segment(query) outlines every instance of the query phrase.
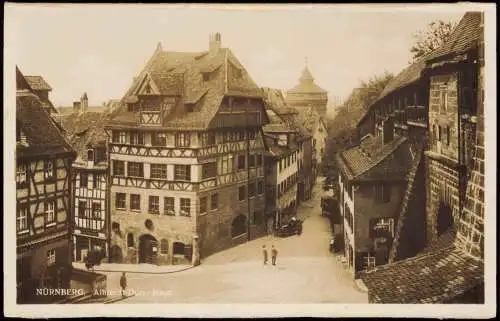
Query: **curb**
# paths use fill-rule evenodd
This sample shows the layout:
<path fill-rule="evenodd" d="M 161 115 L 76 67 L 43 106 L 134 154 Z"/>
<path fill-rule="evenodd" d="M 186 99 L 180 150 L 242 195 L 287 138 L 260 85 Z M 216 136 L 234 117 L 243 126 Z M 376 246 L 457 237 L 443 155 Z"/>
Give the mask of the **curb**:
<path fill-rule="evenodd" d="M 157 272 L 149 271 L 151 272 L 144 271 L 140 271 L 120 270 L 114 270 L 98 269 L 100 270 L 95 269 L 93 272 L 99 273 L 100 272 L 123 272 L 131 274 L 135 273 L 136 274 L 170 274 L 174 273 L 181 272 L 194 268 L 196 266 L 189 266 L 187 267 L 179 270 L 171 271 Z"/>

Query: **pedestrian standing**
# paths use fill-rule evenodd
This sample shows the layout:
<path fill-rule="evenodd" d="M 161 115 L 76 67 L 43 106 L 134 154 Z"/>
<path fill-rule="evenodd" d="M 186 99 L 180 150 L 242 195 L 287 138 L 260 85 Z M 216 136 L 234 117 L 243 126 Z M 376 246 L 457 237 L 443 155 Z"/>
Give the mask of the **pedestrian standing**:
<path fill-rule="evenodd" d="M 264 261 L 264 265 L 266 265 L 268 261 L 268 253 L 266 247 L 266 245 L 263 245 L 262 247 L 263 251 Z"/>
<path fill-rule="evenodd" d="M 273 244 L 272 247 L 272 251 L 271 249 L 272 259 L 272 265 L 276 265 L 276 260 L 278 252 L 276 248 L 275 248 Z"/>
<path fill-rule="evenodd" d="M 122 297 L 125 297 L 125 290 L 127 286 L 127 280 L 125 272 L 123 272 L 121 277 L 120 280 L 120 284 L 122 291 Z"/>

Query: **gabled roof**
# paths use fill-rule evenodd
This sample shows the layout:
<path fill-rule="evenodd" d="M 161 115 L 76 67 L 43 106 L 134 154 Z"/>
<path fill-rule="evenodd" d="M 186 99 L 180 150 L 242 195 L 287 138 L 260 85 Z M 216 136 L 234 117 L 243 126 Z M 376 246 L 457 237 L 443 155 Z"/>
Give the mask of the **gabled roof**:
<path fill-rule="evenodd" d="M 426 59 L 428 61 L 432 61 L 445 56 L 463 53 L 478 45 L 478 43 L 481 37 L 481 12 L 467 12 L 460 21 L 458 25 L 454 29 L 445 43 L 437 49 L 432 52 Z"/>
<path fill-rule="evenodd" d="M 62 132 L 42 106 L 40 99 L 34 93 L 23 91 L 18 91 L 16 95 L 16 120 L 20 130 L 27 138 L 28 142 L 28 146 L 18 145 L 16 149 L 17 158 L 30 157 L 38 157 L 49 156 L 64 153 L 73 153 L 72 149 L 64 138 Z"/>
<path fill-rule="evenodd" d="M 88 148 L 100 146 L 105 146 L 107 136 L 104 129 L 105 121 L 108 116 L 106 113 L 86 112 L 81 114 L 73 114 L 60 117 L 59 121 L 61 125 L 65 130 L 67 139 L 77 153 L 77 157 L 76 162 L 87 161 L 87 152 Z"/>
<path fill-rule="evenodd" d="M 403 180 L 410 169 L 411 163 L 411 158 L 406 137 L 401 136 L 397 136 L 390 142 L 383 144 L 381 136 L 371 136 L 362 141 L 360 145 L 354 147 L 343 151 L 337 155 L 337 161 L 341 169 L 346 175 L 349 180 L 370 180 L 397 179 Z"/>
<path fill-rule="evenodd" d="M 484 263 L 464 254 L 452 245 L 411 258 L 386 265 L 382 265 L 371 270 L 361 273 L 361 278 L 369 290 L 369 294 L 373 303 L 403 303 L 407 304 L 422 303 L 446 303 L 477 286 L 481 286 L 484 282 Z"/>
<path fill-rule="evenodd" d="M 25 78 L 32 90 L 38 91 L 39 90 L 48 90 L 48 91 L 52 90 L 52 89 L 42 76 L 24 76 Z"/>
<path fill-rule="evenodd" d="M 148 81 L 158 90 L 157 97 L 164 100 L 168 96 L 177 98 L 169 112 L 164 113 L 163 128 L 172 129 L 182 129 L 202 130 L 208 128 L 218 111 L 224 96 L 242 96 L 261 99 L 263 94 L 245 69 L 228 48 L 222 48 L 215 52 L 174 52 L 164 51 L 159 46 L 144 68 L 134 80 L 133 84 L 126 93 L 122 100 L 123 104 L 114 111 L 110 124 L 128 124 L 133 127 L 139 124 L 139 112 L 129 112 L 125 103 L 138 101 L 137 92 L 144 81 Z M 193 112 L 185 112 L 184 104 L 194 104 Z M 204 74 L 209 74 L 209 79 L 204 79 Z"/>

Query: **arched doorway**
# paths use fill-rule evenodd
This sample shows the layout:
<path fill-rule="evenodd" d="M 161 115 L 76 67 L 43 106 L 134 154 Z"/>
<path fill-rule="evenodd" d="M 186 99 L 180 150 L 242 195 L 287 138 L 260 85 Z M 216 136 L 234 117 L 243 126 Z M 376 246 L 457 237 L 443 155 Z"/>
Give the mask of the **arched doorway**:
<path fill-rule="evenodd" d="M 437 231 L 437 235 L 439 236 L 446 232 L 450 227 L 452 227 L 454 222 L 453 215 L 451 207 L 447 204 L 443 203 L 440 203 L 438 210 L 437 217 L 437 225 L 436 227 Z"/>
<path fill-rule="evenodd" d="M 140 236 L 139 241 L 139 263 L 147 263 L 151 264 L 155 263 L 155 261 L 157 253 L 157 241 L 152 235 L 148 234 L 145 234 Z"/>
<path fill-rule="evenodd" d="M 246 233 L 247 228 L 246 223 L 246 216 L 245 216 L 241 214 L 235 218 L 233 219 L 232 226 L 232 236 L 233 238 L 241 235 Z"/>

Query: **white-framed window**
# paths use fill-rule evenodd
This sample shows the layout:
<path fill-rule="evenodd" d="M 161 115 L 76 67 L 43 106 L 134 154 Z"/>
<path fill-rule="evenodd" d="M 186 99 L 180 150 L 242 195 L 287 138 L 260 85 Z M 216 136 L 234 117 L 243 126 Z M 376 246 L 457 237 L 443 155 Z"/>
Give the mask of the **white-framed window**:
<path fill-rule="evenodd" d="M 151 164 L 150 167 L 150 176 L 151 178 L 160 179 L 167 179 L 167 164 Z"/>
<path fill-rule="evenodd" d="M 191 179 L 191 166 L 189 165 L 174 165 L 174 178 L 175 180 L 186 181 L 190 181 Z"/>
<path fill-rule="evenodd" d="M 190 211 L 191 207 L 191 200 L 188 198 L 181 198 L 180 201 L 180 215 L 185 216 L 189 216 L 191 215 Z"/>
<path fill-rule="evenodd" d="M 190 134 L 188 133 L 180 132 L 175 135 L 175 146 L 180 147 L 186 147 L 190 146 Z"/>
<path fill-rule="evenodd" d="M 44 175 L 45 179 L 49 179 L 54 177 L 54 164 L 52 160 L 48 160 L 44 162 Z"/>
<path fill-rule="evenodd" d="M 27 182 L 27 168 L 26 164 L 19 164 L 17 165 L 16 176 L 16 182 L 19 184 L 23 184 Z"/>
<path fill-rule="evenodd" d="M 51 266 L 56 264 L 56 253 L 55 249 L 50 249 L 52 250 L 47 251 L 47 266 Z"/>
<path fill-rule="evenodd" d="M 149 199 L 149 205 L 148 207 L 149 213 L 155 214 L 159 214 L 159 207 L 160 209 L 159 200 L 159 196 L 151 196 L 150 194 Z"/>
<path fill-rule="evenodd" d="M 55 224 L 55 202 L 53 201 L 49 201 L 51 202 L 46 202 L 44 203 L 45 215 L 45 223 L 46 225 L 50 225 Z"/>
<path fill-rule="evenodd" d="M 164 214 L 167 215 L 175 215 L 175 198 L 173 197 L 164 197 Z"/>
<path fill-rule="evenodd" d="M 370 253 L 367 253 L 367 257 L 366 255 L 363 259 L 363 263 L 364 269 L 368 270 L 374 268 L 376 265 L 375 257 L 373 255 L 372 257 Z"/>
<path fill-rule="evenodd" d="M 16 222 L 16 230 L 18 233 L 28 231 L 28 208 L 26 204 L 19 204 L 19 207 L 17 213 Z"/>

